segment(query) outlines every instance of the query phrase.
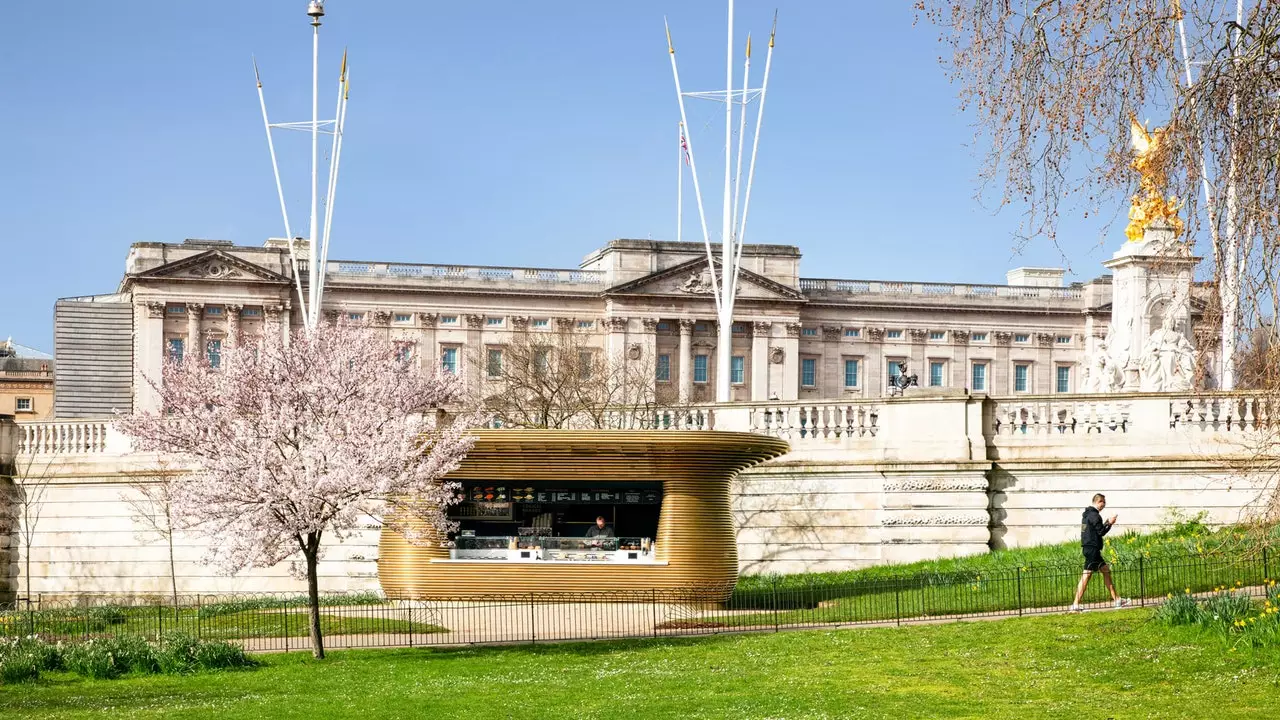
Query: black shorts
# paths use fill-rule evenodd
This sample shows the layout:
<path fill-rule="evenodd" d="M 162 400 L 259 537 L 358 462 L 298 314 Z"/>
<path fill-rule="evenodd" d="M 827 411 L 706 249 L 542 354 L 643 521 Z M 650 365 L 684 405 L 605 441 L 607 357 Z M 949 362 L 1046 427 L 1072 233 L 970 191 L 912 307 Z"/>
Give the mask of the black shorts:
<path fill-rule="evenodd" d="M 1101 548 L 1087 547 L 1083 547 L 1082 550 L 1084 558 L 1084 571 L 1098 571 L 1108 566 L 1103 558 Z"/>

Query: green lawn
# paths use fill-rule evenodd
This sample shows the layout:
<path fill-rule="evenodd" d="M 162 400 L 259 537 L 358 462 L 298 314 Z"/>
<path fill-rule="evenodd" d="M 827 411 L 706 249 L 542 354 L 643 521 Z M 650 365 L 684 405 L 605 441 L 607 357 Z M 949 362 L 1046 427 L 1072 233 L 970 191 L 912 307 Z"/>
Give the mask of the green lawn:
<path fill-rule="evenodd" d="M 1168 628 L 1150 621 L 1150 611 L 1128 611 L 897 628 L 458 650 L 337 651 L 320 664 L 303 654 L 262 656 L 265 666 L 248 671 L 87 681 L 52 672 L 36 684 L 0 686 L 0 717 L 29 718 L 318 718 L 589 718 L 1068 717 L 1262 717 L 1273 712 L 1280 693 L 1280 647 L 1254 653 L 1229 653 L 1218 636 L 1193 628 Z"/>

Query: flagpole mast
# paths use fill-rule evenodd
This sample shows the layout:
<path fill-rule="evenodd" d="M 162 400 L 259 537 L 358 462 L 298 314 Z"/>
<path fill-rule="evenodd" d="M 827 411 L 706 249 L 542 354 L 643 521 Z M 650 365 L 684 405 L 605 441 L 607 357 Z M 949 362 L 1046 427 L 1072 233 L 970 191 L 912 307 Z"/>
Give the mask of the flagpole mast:
<path fill-rule="evenodd" d="M 294 277 L 300 305 L 300 311 L 305 319 L 307 315 L 307 306 L 302 287 L 294 245 L 295 241 L 290 226 L 274 144 L 259 71 L 255 58 L 253 62 L 258 95 L 260 103 L 278 196 L 284 225 L 285 237 L 288 243 L 289 258 L 291 270 Z"/>
<path fill-rule="evenodd" d="M 775 11 L 775 18 L 771 30 L 762 84 L 760 92 L 758 112 L 749 167 L 747 183 L 739 227 L 737 231 L 739 260 L 745 243 L 745 232 L 752 188 L 765 102 L 767 97 L 767 89 L 771 67 L 771 61 L 775 42 L 777 17 Z M 736 282 L 734 288 L 734 296 L 736 300 Z"/>
<path fill-rule="evenodd" d="M 322 269 L 319 278 L 318 296 L 322 299 L 327 279 L 327 260 L 329 251 L 332 220 L 344 133 L 347 103 L 349 95 L 349 83 L 347 65 L 347 55 L 345 49 L 339 81 L 338 103 L 335 112 L 334 137 L 326 198 L 326 208 L 320 256 L 320 265 Z M 318 308 L 313 311 L 316 313 L 315 322 L 319 321 L 319 312 Z"/>
<path fill-rule="evenodd" d="M 319 131 L 318 110 L 318 72 L 319 32 L 321 20 L 325 13 L 322 0 L 311 0 L 308 5 L 307 13 L 312 19 L 311 24 L 313 28 L 313 64 L 311 139 L 311 194 L 309 244 L 310 261 L 309 266 L 309 288 L 311 311 L 311 317 L 303 319 L 308 330 L 315 330 L 315 318 L 319 315 L 317 306 L 318 292 L 319 259 L 317 250 L 318 230 L 318 140 Z"/>
<path fill-rule="evenodd" d="M 734 0 L 728 0 L 727 40 L 726 47 L 725 148 L 725 161 L 722 218 L 722 252 L 718 331 L 717 352 L 716 402 L 728 402 L 730 398 L 730 365 L 732 333 L 732 303 L 730 286 L 733 282 L 734 274 L 732 264 L 735 256 L 733 244 L 731 185 L 732 155 L 733 26 L 734 14 Z"/>
<path fill-rule="evenodd" d="M 708 263 L 708 269 L 712 284 L 712 294 L 719 309 L 720 299 L 712 252 L 696 167 L 696 160 L 691 135 L 684 138 L 687 145 L 695 195 Z M 674 49 L 669 28 L 664 20 L 669 48 L 669 53 L 681 116 L 681 122 L 684 127 L 688 126 L 683 94 L 681 88 Z"/>
<path fill-rule="evenodd" d="M 684 157 L 684 145 L 685 141 L 684 137 L 683 122 L 679 122 L 678 128 L 677 165 L 678 172 L 677 193 L 677 229 L 676 238 L 677 242 L 682 242 L 682 226 L 683 175 Z"/>

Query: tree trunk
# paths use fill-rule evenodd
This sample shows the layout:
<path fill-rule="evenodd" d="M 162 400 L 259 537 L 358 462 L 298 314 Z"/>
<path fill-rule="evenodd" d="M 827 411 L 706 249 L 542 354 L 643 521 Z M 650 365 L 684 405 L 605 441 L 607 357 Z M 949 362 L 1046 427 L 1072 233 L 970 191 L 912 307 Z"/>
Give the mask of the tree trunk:
<path fill-rule="evenodd" d="M 177 584 L 176 583 L 176 567 L 174 555 L 173 530 L 171 524 L 166 534 L 168 545 L 172 593 L 175 611 L 175 616 L 177 615 L 179 606 Z"/>
<path fill-rule="evenodd" d="M 325 655 L 320 623 L 320 613 L 317 570 L 320 533 L 312 533 L 307 536 L 304 546 L 304 554 L 307 566 L 307 576 L 310 617 L 309 629 L 313 650 L 313 656 L 317 659 L 324 659 Z"/>

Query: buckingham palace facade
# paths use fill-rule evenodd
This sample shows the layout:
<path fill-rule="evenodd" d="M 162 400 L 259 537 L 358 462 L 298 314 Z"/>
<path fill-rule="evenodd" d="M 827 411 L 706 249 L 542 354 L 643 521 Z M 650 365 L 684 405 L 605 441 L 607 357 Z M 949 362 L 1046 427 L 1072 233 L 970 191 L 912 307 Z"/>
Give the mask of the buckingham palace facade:
<path fill-rule="evenodd" d="M 1112 276 L 1064 286 L 1062 270 L 1046 268 L 1011 269 L 1006 285 L 826 279 L 801 276 L 801 249 L 785 245 L 747 245 L 742 254 L 742 270 L 733 326 L 732 383 L 734 401 L 827 399 L 883 396 L 903 361 L 922 386 L 960 387 L 996 395 L 1075 393 L 1092 338 L 1101 337 L 1111 316 Z M 383 329 L 421 361 L 462 373 L 470 382 L 485 382 L 478 351 L 500 351 L 513 334 L 572 330 L 603 351 L 650 359 L 657 388 L 694 402 L 713 399 L 717 330 L 705 248 L 701 244 L 617 239 L 588 255 L 575 269 L 558 269 L 331 261 L 326 266 L 325 311 L 341 312 Z M 155 403 L 149 378 L 158 378 L 165 357 L 200 351 L 216 361 L 222 347 L 239 337 L 282 332 L 301 325 L 286 242 L 272 239 L 260 247 L 189 239 L 181 243 L 139 243 L 131 246 L 117 293 L 59 300 L 55 311 L 59 417 L 88 417 Z"/>

